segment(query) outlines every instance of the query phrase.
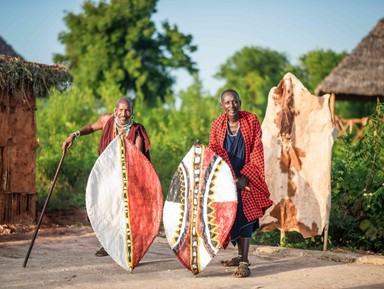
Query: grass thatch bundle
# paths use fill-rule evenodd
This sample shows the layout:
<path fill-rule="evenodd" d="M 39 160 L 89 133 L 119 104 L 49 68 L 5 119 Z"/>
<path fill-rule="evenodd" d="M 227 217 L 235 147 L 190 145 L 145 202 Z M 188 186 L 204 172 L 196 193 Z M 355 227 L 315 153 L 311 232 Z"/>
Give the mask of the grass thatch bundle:
<path fill-rule="evenodd" d="M 61 90 L 66 88 L 72 83 L 72 77 L 65 67 L 57 65 L 46 65 L 24 61 L 18 58 L 5 56 L 6 55 L 0 55 L 0 89 L 5 90 L 7 94 L 17 98 L 36 97 L 46 97 L 53 86 Z"/>

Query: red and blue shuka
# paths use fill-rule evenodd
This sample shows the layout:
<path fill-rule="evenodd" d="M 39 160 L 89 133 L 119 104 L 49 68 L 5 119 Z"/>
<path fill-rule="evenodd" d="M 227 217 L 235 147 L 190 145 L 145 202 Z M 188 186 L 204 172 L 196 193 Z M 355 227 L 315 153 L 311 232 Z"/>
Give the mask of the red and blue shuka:
<path fill-rule="evenodd" d="M 234 178 L 244 176 L 249 179 L 249 190 L 245 189 L 239 192 L 239 203 L 246 219 L 245 221 L 249 223 L 255 223 L 273 203 L 270 197 L 270 193 L 265 181 L 263 146 L 261 137 L 262 133 L 259 121 L 256 115 L 245 111 L 239 111 L 239 122 L 240 130 L 236 138 L 234 145 L 239 149 L 233 153 L 243 155 L 237 158 L 232 155 L 232 150 L 229 137 L 230 133 L 228 126 L 228 117 L 226 113 L 222 114 L 213 122 L 211 127 L 209 147 L 226 161 L 230 167 Z"/>

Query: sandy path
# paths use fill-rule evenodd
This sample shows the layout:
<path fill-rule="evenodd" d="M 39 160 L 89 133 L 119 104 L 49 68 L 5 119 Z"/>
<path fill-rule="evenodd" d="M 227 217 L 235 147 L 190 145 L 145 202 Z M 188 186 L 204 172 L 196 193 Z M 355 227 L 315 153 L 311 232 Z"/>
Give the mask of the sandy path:
<path fill-rule="evenodd" d="M 221 250 L 219 254 L 202 273 L 195 277 L 181 265 L 170 249 L 165 238 L 158 237 L 139 265 L 132 274 L 127 273 L 109 257 L 98 258 L 94 256 L 95 251 L 99 248 L 99 244 L 91 228 L 85 227 L 61 231 L 57 229 L 47 229 L 40 233 L 36 241 L 26 268 L 22 266 L 30 241 L 31 233 L 24 240 L 0 239 L 0 288 L 144 288 L 157 288 L 161 289 L 180 288 L 186 289 L 205 288 L 248 288 L 252 289 L 263 288 L 384 288 L 384 257 L 372 257 L 344 254 L 317 252 L 274 247 L 252 246 L 250 259 L 252 263 L 251 268 L 252 274 L 250 278 L 238 279 L 232 277 L 233 268 L 225 268 L 220 265 L 220 260 L 232 257 L 236 252 L 233 247 L 226 250 Z"/>

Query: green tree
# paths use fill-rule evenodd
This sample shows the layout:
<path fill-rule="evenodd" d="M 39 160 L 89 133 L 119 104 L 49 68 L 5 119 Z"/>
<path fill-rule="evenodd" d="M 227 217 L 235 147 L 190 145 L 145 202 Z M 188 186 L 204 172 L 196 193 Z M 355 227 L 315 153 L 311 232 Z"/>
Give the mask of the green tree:
<path fill-rule="evenodd" d="M 348 54 L 345 52 L 338 53 L 331 50 L 316 49 L 308 52 L 300 57 L 300 63 L 298 68 L 301 72 L 301 78 L 305 86 L 313 93 L 318 85 L 322 82 L 323 79 L 331 73 L 331 72 Z M 351 101 L 341 101 L 336 99 L 335 108 L 335 113 L 345 118 L 359 118 L 374 113 L 375 107 L 375 102 Z"/>
<path fill-rule="evenodd" d="M 348 54 L 345 52 L 337 53 L 331 50 L 316 49 L 308 52 L 299 58 L 300 66 L 303 72 L 303 77 L 302 81 L 305 86 L 309 90 L 313 93 L 316 88 L 321 82 Z"/>
<path fill-rule="evenodd" d="M 263 117 L 265 109 L 268 95 L 270 89 L 278 84 L 286 72 L 289 64 L 287 57 L 283 54 L 266 48 L 258 47 L 244 47 L 242 50 L 237 52 L 227 60 L 224 64 L 220 66 L 218 73 L 216 74 L 216 78 L 225 80 L 225 84 L 220 90 L 220 92 L 228 87 L 237 90 L 243 103 L 243 108 L 254 112 Z"/>
<path fill-rule="evenodd" d="M 156 103 L 157 97 L 164 101 L 171 88 L 174 80 L 169 71 L 174 68 L 185 68 L 191 73 L 196 72 L 195 64 L 189 55 L 197 49 L 192 43 L 192 36 L 181 33 L 176 25 L 171 25 L 166 21 L 162 23 L 162 32 L 158 31 L 154 23 L 151 19 L 151 15 L 156 12 L 156 6 L 157 0 L 130 0 L 92 1 L 88 0 L 83 5 L 83 12 L 79 14 L 67 13 L 64 19 L 69 31 L 60 33 L 59 41 L 66 46 L 65 55 L 56 54 L 54 58 L 55 62 L 68 61 L 71 73 L 79 87 L 90 87 L 95 94 L 105 96 L 102 93 L 112 82 L 122 95 L 129 95 L 145 101 L 150 104 Z M 113 100 L 117 99 L 115 94 Z"/>

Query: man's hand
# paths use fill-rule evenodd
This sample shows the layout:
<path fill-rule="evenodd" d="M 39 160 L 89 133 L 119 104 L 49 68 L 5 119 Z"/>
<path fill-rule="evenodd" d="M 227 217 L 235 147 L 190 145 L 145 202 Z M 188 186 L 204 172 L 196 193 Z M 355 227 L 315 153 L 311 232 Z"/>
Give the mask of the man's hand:
<path fill-rule="evenodd" d="M 62 150 L 67 150 L 72 146 L 74 138 L 74 135 L 72 134 L 63 142 L 62 146 Z"/>
<path fill-rule="evenodd" d="M 248 188 L 249 180 L 247 177 L 243 176 L 239 178 L 238 178 L 236 183 L 236 187 L 241 190 Z"/>

